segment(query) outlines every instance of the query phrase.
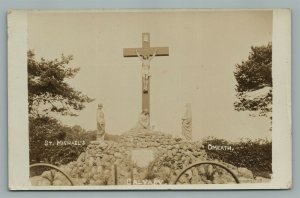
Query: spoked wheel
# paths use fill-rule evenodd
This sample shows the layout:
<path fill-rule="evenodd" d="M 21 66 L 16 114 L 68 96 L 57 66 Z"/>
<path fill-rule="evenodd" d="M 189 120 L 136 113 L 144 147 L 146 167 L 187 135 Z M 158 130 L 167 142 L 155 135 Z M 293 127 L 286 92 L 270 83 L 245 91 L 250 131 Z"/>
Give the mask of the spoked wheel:
<path fill-rule="evenodd" d="M 29 166 L 30 169 L 38 167 L 44 167 L 48 168 L 53 169 L 59 172 L 66 177 L 68 181 L 69 181 L 71 186 L 74 186 L 74 183 L 70 177 L 71 176 L 69 176 L 63 171 L 58 167 L 54 165 L 45 163 L 35 163 L 37 164 L 33 164 Z"/>
<path fill-rule="evenodd" d="M 240 182 L 235 174 L 228 168 L 222 164 L 215 162 L 211 162 L 205 161 L 207 162 L 200 162 L 192 164 L 182 170 L 177 177 L 173 183 L 174 184 L 211 184 L 234 183 L 240 183 Z"/>

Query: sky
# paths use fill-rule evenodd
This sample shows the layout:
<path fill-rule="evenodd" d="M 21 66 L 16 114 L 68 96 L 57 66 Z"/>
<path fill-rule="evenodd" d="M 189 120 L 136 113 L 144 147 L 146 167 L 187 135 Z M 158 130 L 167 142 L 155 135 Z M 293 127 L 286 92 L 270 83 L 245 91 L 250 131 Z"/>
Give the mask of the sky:
<path fill-rule="evenodd" d="M 194 139 L 210 136 L 229 139 L 246 138 L 271 138 L 270 125 L 269 119 L 264 117 L 251 117 L 248 112 L 239 112 L 234 110 L 233 104 L 236 99 L 235 92 L 236 82 L 233 73 L 235 69 L 235 65 L 247 59 L 251 46 L 265 45 L 272 40 L 272 11 L 175 11 L 118 12 L 35 12 L 28 15 L 28 49 L 34 49 L 37 58 L 43 57 L 50 60 L 57 58 L 62 54 L 74 56 L 74 60 L 69 65 L 73 67 L 80 67 L 80 71 L 73 80 L 68 81 L 72 87 L 85 93 L 96 101 L 86 105 L 85 109 L 79 112 L 77 117 L 56 117 L 68 126 L 79 125 L 88 130 L 96 130 L 96 112 L 98 102 L 103 103 L 106 123 L 106 132 L 112 134 L 120 134 L 128 130 L 136 125 L 141 108 L 141 61 L 135 57 L 123 58 L 123 48 L 142 47 L 142 32 L 150 32 L 151 47 L 169 47 L 169 56 L 161 57 L 155 57 L 151 62 L 151 81 L 150 100 L 151 122 L 156 130 L 175 135 L 181 135 L 181 119 L 184 113 L 184 107 L 186 103 L 191 103 L 193 120 L 193 135 Z"/>

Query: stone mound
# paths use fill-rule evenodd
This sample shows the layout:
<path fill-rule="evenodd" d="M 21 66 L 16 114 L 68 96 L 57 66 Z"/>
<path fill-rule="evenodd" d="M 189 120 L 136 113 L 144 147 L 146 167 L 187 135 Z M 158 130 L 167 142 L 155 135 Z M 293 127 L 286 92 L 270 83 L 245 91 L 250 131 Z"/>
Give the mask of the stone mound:
<path fill-rule="evenodd" d="M 106 141 L 100 142 L 94 141 L 89 144 L 85 152 L 80 155 L 77 160 L 63 166 L 59 167 L 70 176 L 76 185 L 114 185 L 116 181 L 118 185 L 139 184 L 171 184 L 184 167 L 186 167 L 193 163 L 201 161 L 207 161 L 207 156 L 203 146 L 200 141 L 191 142 L 159 132 L 141 131 L 131 131 L 119 136 L 118 141 Z M 234 181 L 233 178 L 223 173 L 220 170 L 208 173 L 212 167 L 207 165 L 192 169 L 178 183 L 186 183 L 187 181 L 191 183 L 229 183 Z M 243 182 L 254 182 L 252 173 L 247 168 L 240 169 L 228 164 L 226 166 L 235 172 L 236 175 L 240 177 Z M 49 182 L 54 185 L 64 185 L 68 184 L 67 180 L 62 177 L 58 172 L 56 178 L 59 178 L 60 182 Z M 47 171 L 43 173 L 43 178 L 47 178 L 47 174 L 53 176 L 53 172 Z M 32 178 L 33 185 L 39 185 L 37 178 Z M 51 185 L 44 181 L 40 185 Z M 197 180 L 191 178 L 203 178 Z M 114 175 L 118 175 L 117 176 L 115 181 Z M 218 179 L 214 176 L 217 175 Z"/>

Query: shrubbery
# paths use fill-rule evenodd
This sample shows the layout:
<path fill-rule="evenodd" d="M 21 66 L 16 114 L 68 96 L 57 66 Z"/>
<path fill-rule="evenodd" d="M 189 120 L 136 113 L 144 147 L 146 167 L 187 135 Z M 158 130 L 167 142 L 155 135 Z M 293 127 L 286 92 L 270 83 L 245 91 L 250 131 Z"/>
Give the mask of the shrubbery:
<path fill-rule="evenodd" d="M 239 142 L 229 142 L 223 139 L 219 139 L 210 137 L 203 141 L 204 146 L 207 154 L 209 158 L 221 160 L 225 162 L 233 165 L 239 167 L 244 167 L 252 171 L 255 176 L 259 176 L 268 177 L 272 172 L 272 142 L 267 140 L 262 139 L 252 140 L 248 139 L 244 140 L 240 140 Z M 219 150 L 209 149 L 208 146 L 209 144 L 213 145 L 226 146 L 231 146 L 234 150 Z"/>
<path fill-rule="evenodd" d="M 83 152 L 91 140 L 96 139 L 96 132 L 87 132 L 79 126 L 70 127 L 64 126 L 56 119 L 43 116 L 45 117 L 31 118 L 29 120 L 29 136 L 30 158 L 30 164 L 35 163 L 44 162 L 57 165 L 65 164 L 75 160 L 77 160 L 78 156 Z M 61 142 L 66 141 L 78 141 L 82 145 L 76 145 L 72 144 L 68 145 L 57 145 L 57 141 Z M 52 146 L 49 142 L 53 142 Z"/>

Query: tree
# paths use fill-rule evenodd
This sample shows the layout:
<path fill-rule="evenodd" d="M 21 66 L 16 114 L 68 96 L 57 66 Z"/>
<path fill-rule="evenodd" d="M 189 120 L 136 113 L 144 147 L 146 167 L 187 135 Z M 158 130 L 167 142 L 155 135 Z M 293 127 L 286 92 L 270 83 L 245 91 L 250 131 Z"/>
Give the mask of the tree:
<path fill-rule="evenodd" d="M 78 72 L 80 68 L 72 68 L 67 66 L 73 58 L 72 56 L 66 56 L 62 55 L 60 60 L 57 59 L 53 60 L 46 60 L 42 57 L 39 62 L 35 60 L 35 55 L 33 51 L 29 50 L 27 54 L 28 60 L 28 98 L 29 116 L 37 116 L 54 112 L 58 113 L 62 115 L 68 115 L 75 116 L 77 115 L 74 111 L 82 110 L 85 106 L 83 105 L 94 100 L 71 87 L 71 86 L 65 81 L 74 77 Z"/>
<path fill-rule="evenodd" d="M 272 60 L 272 43 L 269 43 L 266 45 L 255 47 L 251 47 L 251 51 L 248 57 L 248 60 L 244 61 L 240 64 L 236 64 L 236 69 L 234 73 L 235 78 L 237 82 L 236 90 L 237 94 L 237 100 L 234 104 L 235 109 L 238 111 L 250 111 L 258 113 L 259 116 L 264 116 L 268 117 L 272 119 Z"/>
<path fill-rule="evenodd" d="M 96 133 L 88 133 L 78 134 L 78 126 L 74 127 L 63 126 L 58 120 L 47 116 L 43 116 L 41 117 L 29 117 L 29 154 L 31 163 L 44 162 L 59 165 L 68 163 L 72 161 L 77 160 L 78 156 L 82 153 L 90 142 L 96 138 Z M 81 145 L 75 145 L 71 143 L 73 142 L 74 144 L 77 140 Z M 67 141 L 67 145 L 58 144 L 58 142 L 62 143 Z"/>
<path fill-rule="evenodd" d="M 53 118 L 53 114 L 76 116 L 75 112 L 83 109 L 85 104 L 93 101 L 94 100 L 71 87 L 66 81 L 74 77 L 78 72 L 80 68 L 71 68 L 68 65 L 73 58 L 72 56 L 67 56 L 62 55 L 60 60 L 46 60 L 42 58 L 38 62 L 33 51 L 29 50 L 27 54 L 28 58 L 28 101 L 29 123 L 29 135 L 30 163 L 45 162 L 58 165 L 67 163 L 76 159 L 84 150 L 94 134 L 83 134 L 85 131 L 80 126 L 70 127 L 62 125 L 57 119 Z M 80 146 L 72 144 L 72 141 L 83 141 L 86 143 Z M 61 146 L 56 143 L 64 141 L 70 142 L 70 144 Z"/>
<path fill-rule="evenodd" d="M 44 116 L 42 117 L 36 117 L 38 118 L 29 117 L 29 143 L 30 141 L 29 147 L 30 161 L 33 162 L 42 162 L 40 161 L 51 163 L 52 161 L 52 157 L 57 151 L 57 147 L 50 148 L 50 147 L 45 146 L 45 142 L 55 141 L 60 140 L 64 140 L 66 136 L 66 127 L 63 127 L 56 119 Z"/>

